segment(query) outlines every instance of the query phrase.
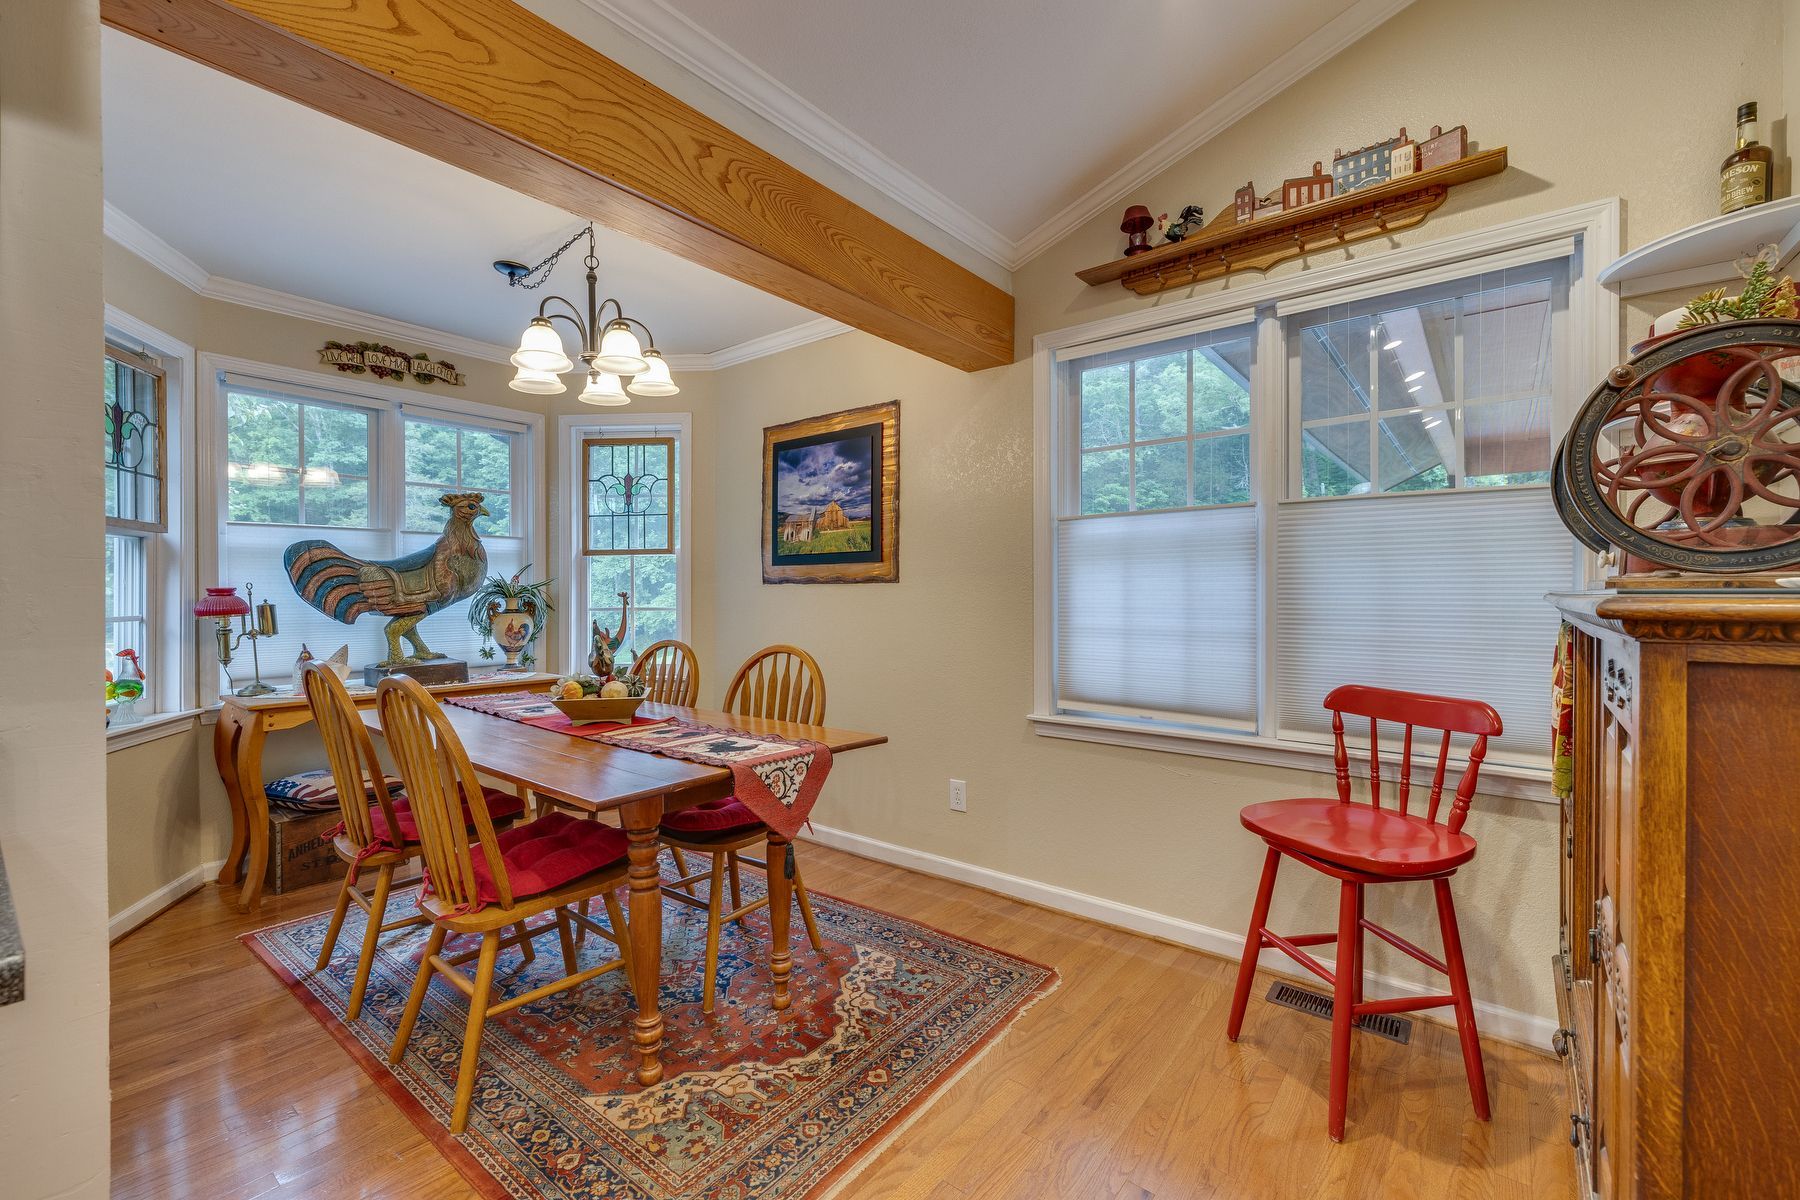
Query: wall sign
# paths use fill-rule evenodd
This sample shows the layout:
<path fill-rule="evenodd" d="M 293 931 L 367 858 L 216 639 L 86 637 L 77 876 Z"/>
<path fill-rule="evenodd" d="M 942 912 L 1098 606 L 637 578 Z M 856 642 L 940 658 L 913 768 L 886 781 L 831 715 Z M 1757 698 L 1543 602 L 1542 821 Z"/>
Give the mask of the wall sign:
<path fill-rule="evenodd" d="M 457 386 L 465 385 L 465 376 L 448 361 L 435 360 L 424 354 L 409 355 L 390 346 L 372 342 L 342 343 L 328 340 L 320 352 L 321 362 L 335 366 L 339 371 L 356 374 L 368 372 L 383 380 L 409 377 L 423 385 L 438 381 Z"/>

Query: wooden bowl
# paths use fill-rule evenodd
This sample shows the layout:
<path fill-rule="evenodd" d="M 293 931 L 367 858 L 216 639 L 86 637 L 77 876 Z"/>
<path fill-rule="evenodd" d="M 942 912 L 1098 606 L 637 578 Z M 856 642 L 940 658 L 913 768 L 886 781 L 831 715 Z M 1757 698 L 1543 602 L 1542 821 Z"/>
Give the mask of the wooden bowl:
<path fill-rule="evenodd" d="M 618 698 L 585 697 L 580 699 L 553 698 L 552 703 L 566 716 L 576 723 L 630 722 L 647 697 Z"/>

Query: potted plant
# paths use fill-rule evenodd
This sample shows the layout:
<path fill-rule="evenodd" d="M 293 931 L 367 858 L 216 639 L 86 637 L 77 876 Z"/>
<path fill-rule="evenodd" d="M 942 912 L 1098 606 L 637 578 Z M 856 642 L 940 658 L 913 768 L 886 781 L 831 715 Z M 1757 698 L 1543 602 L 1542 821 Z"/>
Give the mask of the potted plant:
<path fill-rule="evenodd" d="M 527 564 L 509 578 L 501 575 L 490 575 L 472 595 L 468 611 L 470 625 L 482 636 L 483 644 L 479 652 L 483 659 L 493 659 L 496 644 L 506 657 L 506 670 L 522 670 L 537 662 L 528 649 L 542 632 L 543 616 L 555 610 L 549 592 L 555 580 L 526 583 L 521 581 L 532 564 Z"/>

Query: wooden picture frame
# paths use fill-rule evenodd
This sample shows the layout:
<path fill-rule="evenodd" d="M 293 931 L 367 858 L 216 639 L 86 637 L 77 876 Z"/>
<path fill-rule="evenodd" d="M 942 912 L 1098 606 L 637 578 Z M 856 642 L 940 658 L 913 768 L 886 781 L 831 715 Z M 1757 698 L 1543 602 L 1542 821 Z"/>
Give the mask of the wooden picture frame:
<path fill-rule="evenodd" d="M 762 575 L 764 583 L 849 583 L 898 581 L 899 402 L 895 400 L 765 428 L 762 455 Z"/>

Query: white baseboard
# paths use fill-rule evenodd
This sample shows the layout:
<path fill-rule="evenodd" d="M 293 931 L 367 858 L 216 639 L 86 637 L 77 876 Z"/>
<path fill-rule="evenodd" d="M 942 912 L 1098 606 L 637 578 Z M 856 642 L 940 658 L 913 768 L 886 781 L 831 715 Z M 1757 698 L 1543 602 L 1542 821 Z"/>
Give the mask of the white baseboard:
<path fill-rule="evenodd" d="M 109 922 L 109 942 L 113 942 L 145 923 L 190 894 L 198 890 L 222 868 L 223 859 L 199 865 L 112 916 Z"/>
<path fill-rule="evenodd" d="M 836 829 L 814 824 L 808 837 L 823 845 L 912 870 L 966 884 L 1110 926 L 1192 948 L 1234 962 L 1241 958 L 1245 940 L 1241 933 L 1221 930 L 1134 906 Z M 1552 1016 L 1527 1013 L 1476 1000 L 1475 1006 L 1481 1033 L 1546 1052 L 1558 1023 Z M 1366 993 L 1372 998 L 1426 995 L 1429 989 L 1409 981 L 1373 974 L 1366 976 Z M 1316 985 L 1320 982 L 1277 950 L 1265 950 L 1258 965 L 1274 973 L 1307 980 Z M 1435 1014 L 1423 1012 L 1406 1015 L 1435 1020 Z M 1336 964 L 1320 955 L 1319 961 L 1331 970 Z"/>

